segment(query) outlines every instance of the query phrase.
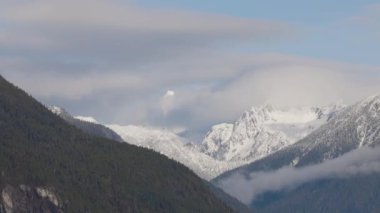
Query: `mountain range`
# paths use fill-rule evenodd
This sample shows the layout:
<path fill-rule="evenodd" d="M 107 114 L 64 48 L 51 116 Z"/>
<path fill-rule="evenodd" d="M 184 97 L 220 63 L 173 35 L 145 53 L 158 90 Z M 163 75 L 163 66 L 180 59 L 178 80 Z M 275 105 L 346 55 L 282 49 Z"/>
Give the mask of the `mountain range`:
<path fill-rule="evenodd" d="M 123 126 L 114 124 L 110 125 L 101 126 L 94 118 L 81 116 L 74 117 L 70 115 L 63 109 L 56 107 L 52 107 L 51 110 L 59 115 L 65 120 L 89 133 L 88 128 L 85 129 L 81 126 L 88 126 L 100 128 L 100 130 L 96 131 L 98 135 L 108 138 L 120 140 L 115 134 L 128 143 L 153 150 L 160 153 L 185 165 L 191 169 L 201 177 L 207 180 L 214 178 L 223 173 L 238 167 L 255 161 L 290 145 L 309 134 L 335 116 L 335 114 L 345 107 L 341 105 L 334 105 L 326 107 L 306 107 L 279 109 L 267 105 L 265 106 L 251 109 L 247 111 L 233 123 L 224 123 L 213 126 L 204 138 L 202 142 L 193 142 L 181 137 L 167 129 L 142 126 L 130 125 Z M 114 133 L 108 133 L 111 129 Z"/>
<path fill-rule="evenodd" d="M 283 149 L 254 162 L 230 172 L 246 172 L 278 169 L 285 166 L 289 166 L 300 167 L 323 162 L 323 161 L 336 158 L 348 152 L 365 146 L 369 146 L 373 147 L 380 144 L 380 96 L 373 96 L 346 108 L 336 113 L 327 123 L 292 145 L 288 146 Z M 219 179 L 230 174 L 226 172 L 223 176 L 219 176 Z"/>
<path fill-rule="evenodd" d="M 339 161 L 357 153 L 365 147 L 377 147 L 380 142 L 380 96 L 372 96 L 355 104 L 347 106 L 339 104 L 322 107 L 306 107 L 278 108 L 267 105 L 260 107 L 254 107 L 244 113 L 235 122 L 218 124 L 213 126 L 201 142 L 193 142 L 174 133 L 167 129 L 132 125 L 108 125 L 104 127 L 119 135 L 122 141 L 142 147 L 151 149 L 179 162 L 188 167 L 201 177 L 211 182 L 250 206 L 254 212 L 333 212 L 375 212 L 380 208 L 376 203 L 380 200 L 379 192 L 375 186 L 379 185 L 377 167 L 369 173 L 359 173 L 342 178 L 340 174 L 327 175 L 301 182 L 297 186 L 273 188 L 268 186 L 256 194 L 257 189 L 251 184 L 257 182 L 257 177 L 267 177 L 270 185 L 271 180 L 277 181 L 272 185 L 292 181 L 281 181 L 271 176 L 289 172 L 291 177 L 304 171 L 311 171 L 315 168 L 324 168 L 325 165 L 334 164 L 335 160 Z M 251 192 L 256 195 L 248 201 L 244 197 L 244 193 L 234 190 L 234 186 Z M 82 121 L 99 124 L 95 119 L 81 116 L 74 119 Z M 369 165 L 363 165 L 367 170 Z M 377 157 L 373 163 L 377 164 Z M 244 177 L 240 179 L 235 177 Z"/>
<path fill-rule="evenodd" d="M 274 175 L 279 175 L 287 171 L 286 178 L 290 178 L 294 175 L 309 168 L 322 168 L 332 162 L 343 161 L 346 155 L 355 155 L 362 160 L 348 166 L 348 170 L 356 175 L 344 175 L 344 178 L 336 178 L 337 174 L 308 181 L 299 186 L 285 189 L 283 188 L 270 191 L 270 187 L 255 199 L 251 200 L 248 204 L 260 212 L 300 212 L 304 211 L 311 212 L 376 212 L 380 209 L 377 204 L 380 199 L 380 195 L 377 187 L 380 183 L 379 167 L 376 167 L 379 163 L 380 150 L 374 148 L 376 158 L 368 160 L 366 153 L 359 152 L 366 147 L 377 147 L 380 143 L 380 96 L 373 96 L 345 108 L 334 115 L 328 122 L 317 129 L 304 138 L 293 144 L 252 163 L 225 173 L 213 180 L 213 183 L 232 193 L 231 185 L 226 183 L 236 182 L 236 177 L 245 177 L 238 187 L 250 187 L 249 183 L 256 181 L 259 176 L 264 174 L 270 184 Z M 357 166 L 362 164 L 363 160 L 366 164 L 359 171 L 355 170 Z M 275 185 L 286 181 L 275 179 Z M 336 167 L 337 172 L 342 167 Z M 250 191 L 256 191 L 253 186 Z M 371 173 L 365 173 L 369 169 Z M 319 173 L 326 171 L 322 169 Z M 235 196 L 240 193 L 235 192 Z"/>
<path fill-rule="evenodd" d="M 234 212 L 231 208 L 225 203 L 211 190 L 209 185 L 186 167 L 162 155 L 150 150 L 100 137 L 90 135 L 66 122 L 61 118 L 54 114 L 28 94 L 8 82 L 0 76 L 0 208 L 0 212 L 106 212 Z"/>
<path fill-rule="evenodd" d="M 338 112 L 345 107 L 340 105 L 335 105 L 327 107 L 312 107 L 277 109 L 267 105 L 263 107 L 253 108 L 251 110 L 244 112 L 242 116 L 233 124 L 227 123 L 217 125 L 212 127 L 211 131 L 209 131 L 202 143 L 201 150 L 205 153 L 213 158 L 229 162 L 245 162 L 241 164 L 249 163 L 259 159 L 293 144 L 306 136 L 316 129 L 330 120 Z"/>
<path fill-rule="evenodd" d="M 185 165 L 201 177 L 207 180 L 209 180 L 224 172 L 240 166 L 242 164 L 233 164 L 217 160 L 199 151 L 198 147 L 194 144 L 166 129 L 162 129 L 150 127 L 131 125 L 126 126 L 116 125 L 102 125 L 94 118 L 82 116 L 72 116 L 65 110 L 57 106 L 49 107 L 49 108 L 53 113 L 59 116 L 67 122 L 72 125 L 91 135 L 102 137 L 122 142 L 153 150 Z"/>

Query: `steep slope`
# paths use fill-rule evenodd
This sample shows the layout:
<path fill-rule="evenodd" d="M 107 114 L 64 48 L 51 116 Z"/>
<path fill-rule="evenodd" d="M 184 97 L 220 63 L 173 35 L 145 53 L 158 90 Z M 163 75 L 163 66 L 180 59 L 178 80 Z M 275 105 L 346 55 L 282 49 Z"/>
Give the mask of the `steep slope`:
<path fill-rule="evenodd" d="M 213 184 L 222 185 L 237 176 L 241 175 L 250 180 L 260 174 L 272 174 L 278 174 L 279 170 L 287 167 L 304 168 L 333 159 L 340 159 L 340 156 L 354 150 L 358 150 L 362 147 L 375 147 L 380 145 L 380 96 L 372 96 L 341 111 L 324 125 L 303 139 L 296 143 L 264 158 L 250 164 L 225 173 L 213 180 Z M 349 212 L 370 212 L 374 209 L 379 210 L 378 206 L 368 204 L 380 201 L 380 197 L 376 189 L 371 189 L 371 185 L 375 186 L 380 184 L 374 180 L 380 176 L 376 174 L 360 175 L 354 177 L 342 179 L 327 178 L 320 180 L 307 182 L 303 186 L 282 191 L 265 193 L 251 203 L 251 206 L 261 211 L 275 212 L 280 210 L 286 212 L 300 212 L 304 211 L 311 212 L 333 212 L 337 211 L 342 212 Z M 370 189 L 367 194 L 363 191 L 359 190 L 361 186 L 363 190 Z M 327 202 L 331 199 L 338 202 Z M 362 211 L 358 211 L 358 208 L 364 209 Z M 322 206 L 321 201 L 326 201 Z M 343 202 L 348 202 L 344 206 Z M 339 198 L 335 197 L 339 194 Z"/>
<path fill-rule="evenodd" d="M 246 112 L 233 124 L 226 123 L 214 126 L 206 136 L 202 144 L 201 151 L 216 159 L 231 162 L 239 162 L 243 164 L 249 163 L 266 156 L 292 144 L 306 136 L 329 120 L 334 117 L 335 113 L 341 110 L 344 106 L 332 106 L 328 107 L 275 109 L 269 106 L 254 108 Z"/>
<path fill-rule="evenodd" d="M 265 106 L 245 112 L 241 118 L 233 124 L 223 124 L 215 125 L 212 129 L 206 136 L 202 144 L 188 142 L 183 138 L 165 129 L 161 129 L 129 125 L 130 126 L 110 125 L 106 126 L 120 135 L 123 139 L 129 143 L 154 150 L 180 162 L 190 168 L 200 176 L 208 180 L 214 178 L 224 172 L 252 162 L 263 157 L 292 144 L 298 139 L 302 138 L 326 122 L 334 116 L 337 111 L 341 110 L 342 106 L 336 106 L 321 108 L 295 108 L 280 110 Z"/>
<path fill-rule="evenodd" d="M 221 161 L 212 158 L 202 153 L 191 143 L 182 138 L 168 130 L 148 127 L 136 126 L 131 125 L 127 126 L 113 125 L 108 125 L 108 127 L 117 133 L 128 143 L 153 150 L 169 157 L 185 165 L 196 173 L 201 177 L 207 180 L 209 180 L 226 171 L 235 168 L 240 165 Z"/>
<path fill-rule="evenodd" d="M 157 153 L 130 145 L 87 135 L 69 125 L 32 98 L 0 77 L 0 189 L 2 193 L 0 204 L 2 210 L 15 210 L 22 207 L 24 211 L 35 212 L 42 212 L 42 208 L 47 212 L 193 212 L 230 212 L 231 210 L 211 193 L 207 185 L 193 173 L 185 167 Z M 26 205 L 18 200 L 24 201 L 31 205 Z M 33 199 L 34 194 L 38 199 Z"/>
<path fill-rule="evenodd" d="M 94 136 L 106 138 L 117 141 L 122 142 L 123 140 L 119 135 L 110 129 L 98 123 L 95 119 L 87 117 L 77 116 L 79 117 L 74 117 L 71 115 L 65 110 L 59 107 L 55 106 L 51 107 L 49 107 L 49 110 L 63 119 L 68 123 L 80 129 L 86 133 Z"/>
<path fill-rule="evenodd" d="M 225 173 L 218 177 L 216 181 L 235 173 L 249 173 L 253 171 L 272 170 L 280 168 L 284 166 L 292 166 L 299 167 L 319 163 L 329 159 L 333 159 L 345 153 L 363 146 L 374 146 L 380 144 L 380 96 L 372 96 L 343 110 L 335 115 L 329 122 L 298 142 L 266 157 L 250 164 Z"/>

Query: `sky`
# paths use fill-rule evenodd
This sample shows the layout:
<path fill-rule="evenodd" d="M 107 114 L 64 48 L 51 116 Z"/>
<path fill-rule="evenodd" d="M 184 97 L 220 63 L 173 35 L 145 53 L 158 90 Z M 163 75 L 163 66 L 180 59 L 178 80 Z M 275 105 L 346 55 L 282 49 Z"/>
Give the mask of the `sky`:
<path fill-rule="evenodd" d="M 131 124 L 164 127 L 177 131 L 204 132 L 212 125 L 222 122 L 231 122 L 252 106 L 271 104 L 275 106 L 318 106 L 341 102 L 349 104 L 371 95 L 380 93 L 380 62 L 378 58 L 380 51 L 380 1 L 360 0 L 334 1 L 311 1 L 291 0 L 287 1 L 261 0 L 164 0 L 16 0 L 0 0 L 0 74 L 27 91 L 46 105 L 58 105 L 75 115 L 91 116 L 104 123 Z"/>

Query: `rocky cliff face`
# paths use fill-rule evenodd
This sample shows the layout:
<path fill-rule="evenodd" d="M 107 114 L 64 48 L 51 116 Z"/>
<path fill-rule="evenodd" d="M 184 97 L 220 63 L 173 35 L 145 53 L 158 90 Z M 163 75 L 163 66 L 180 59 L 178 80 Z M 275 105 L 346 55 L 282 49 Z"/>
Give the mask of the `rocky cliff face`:
<path fill-rule="evenodd" d="M 0 213 L 19 213 L 23 212 L 34 213 L 59 213 L 64 212 L 63 203 L 59 196 L 54 192 L 54 189 L 45 187 L 33 187 L 22 185 L 15 187 L 10 185 L 6 185 L 1 191 Z"/>

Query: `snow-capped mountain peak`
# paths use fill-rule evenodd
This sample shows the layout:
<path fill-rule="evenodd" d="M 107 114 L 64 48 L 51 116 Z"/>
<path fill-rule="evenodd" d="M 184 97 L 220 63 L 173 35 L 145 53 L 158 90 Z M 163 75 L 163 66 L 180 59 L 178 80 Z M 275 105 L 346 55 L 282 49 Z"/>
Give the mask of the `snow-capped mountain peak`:
<path fill-rule="evenodd" d="M 128 143 L 154 150 L 180 162 L 189 167 L 200 176 L 206 179 L 211 179 L 226 171 L 259 159 L 290 145 L 307 135 L 332 118 L 336 112 L 342 108 L 341 106 L 319 107 L 304 107 L 279 109 L 268 105 L 260 107 L 254 107 L 243 113 L 241 117 L 234 123 L 224 123 L 213 126 L 206 136 L 201 144 L 193 143 L 168 129 L 143 126 L 127 125 L 129 126 L 113 125 L 106 126 L 121 136 L 122 140 Z M 55 106 L 50 108 L 51 111 L 68 121 L 69 123 L 76 124 L 79 128 L 83 128 L 91 124 L 96 125 L 100 124 L 94 118 L 81 116 L 73 117 L 63 109 Z M 84 129 L 88 132 L 89 128 Z"/>
<path fill-rule="evenodd" d="M 214 126 L 207 134 L 202 143 L 202 151 L 216 159 L 233 162 L 251 162 L 290 145 L 303 138 L 319 127 L 327 122 L 338 111 L 344 108 L 344 106 L 338 105 L 334 105 L 326 107 L 298 107 L 278 109 L 268 105 L 260 107 L 254 107 L 244 113 L 237 121 L 232 124 L 222 124 Z"/>
<path fill-rule="evenodd" d="M 218 181 L 237 173 L 250 173 L 254 171 L 271 170 L 279 169 L 285 166 L 302 167 L 320 163 L 334 159 L 350 151 L 364 147 L 375 147 L 380 145 L 380 96 L 372 96 L 361 101 L 337 111 L 325 108 L 323 112 L 330 112 L 329 119 L 327 123 L 309 134 L 307 136 L 293 144 L 279 151 L 269 155 L 264 158 L 232 171 L 226 173 L 217 178 Z M 334 108 L 339 110 L 339 107 Z"/>

